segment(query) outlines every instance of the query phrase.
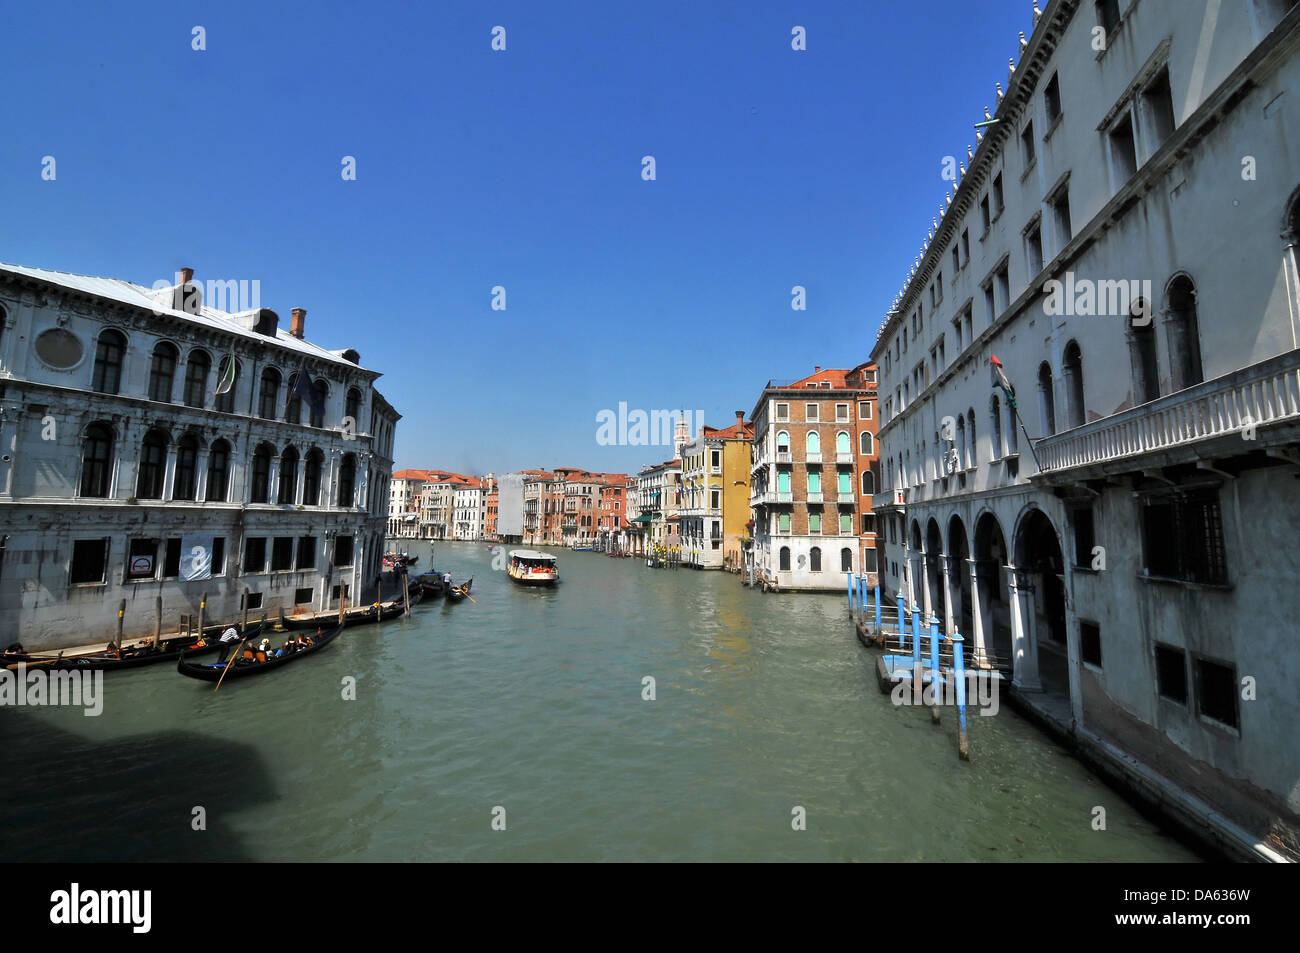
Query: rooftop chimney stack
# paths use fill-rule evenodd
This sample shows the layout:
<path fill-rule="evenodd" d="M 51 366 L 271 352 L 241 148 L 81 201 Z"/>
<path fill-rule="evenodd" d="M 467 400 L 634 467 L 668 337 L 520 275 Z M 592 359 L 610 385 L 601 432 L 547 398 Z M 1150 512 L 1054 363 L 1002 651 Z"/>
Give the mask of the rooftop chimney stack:
<path fill-rule="evenodd" d="M 300 339 L 304 338 L 305 320 L 306 310 L 301 308 L 293 308 L 291 311 L 291 320 L 290 333 L 295 337 Z"/>
<path fill-rule="evenodd" d="M 820 373 L 820 372 L 822 368 L 819 366 L 815 366 L 814 371 L 814 373 Z"/>
<path fill-rule="evenodd" d="M 187 284 L 193 279 L 194 269 L 187 267 L 182 267 L 180 270 L 181 279 L 180 284 Z"/>
<path fill-rule="evenodd" d="M 744 412 L 740 410 L 735 411 L 736 419 L 736 424 L 738 427 L 743 426 L 744 420 Z"/>

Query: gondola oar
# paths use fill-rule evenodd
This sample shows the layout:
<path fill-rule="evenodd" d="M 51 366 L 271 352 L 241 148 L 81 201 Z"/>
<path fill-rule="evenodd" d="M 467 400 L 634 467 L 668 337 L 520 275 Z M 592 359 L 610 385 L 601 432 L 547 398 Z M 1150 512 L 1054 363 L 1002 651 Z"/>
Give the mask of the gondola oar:
<path fill-rule="evenodd" d="M 235 651 L 227 662 L 221 677 L 214 688 L 214 693 L 218 690 L 227 673 L 239 657 L 243 644 L 248 640 L 245 636 L 240 642 Z"/>
<path fill-rule="evenodd" d="M 464 597 L 469 599 L 472 603 L 477 604 L 476 602 L 466 589 L 461 593 Z"/>

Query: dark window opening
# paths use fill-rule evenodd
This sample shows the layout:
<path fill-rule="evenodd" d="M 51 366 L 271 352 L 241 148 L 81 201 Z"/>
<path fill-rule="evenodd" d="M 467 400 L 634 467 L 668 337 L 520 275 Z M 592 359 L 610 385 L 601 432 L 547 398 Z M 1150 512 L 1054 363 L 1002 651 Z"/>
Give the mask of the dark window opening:
<path fill-rule="evenodd" d="M 260 573 L 265 571 L 266 565 L 266 537 L 256 537 L 246 539 L 246 546 L 243 570 L 246 573 Z"/>
<path fill-rule="evenodd" d="M 1155 648 L 1155 656 L 1157 683 L 1157 691 L 1161 696 L 1183 704 L 1187 704 L 1187 682 L 1184 650 L 1173 647 L 1157 644 Z"/>
<path fill-rule="evenodd" d="M 294 605 L 307 605 L 312 602 L 313 594 L 313 589 L 309 587 L 295 589 Z"/>
<path fill-rule="evenodd" d="M 70 584 L 101 583 L 105 582 L 110 544 L 110 538 L 74 540 L 70 571 Z"/>
<path fill-rule="evenodd" d="M 1195 660 L 1197 709 L 1200 714 L 1234 728 L 1239 726 L 1237 683 L 1235 671 L 1232 666 L 1197 656 Z"/>
<path fill-rule="evenodd" d="M 1226 558 L 1220 507 L 1217 490 L 1176 497 L 1149 499 L 1142 506 L 1142 528 L 1146 571 L 1148 575 L 1204 584 L 1219 585 L 1227 584 Z"/>
<path fill-rule="evenodd" d="M 1096 622 L 1080 621 L 1080 657 L 1083 662 L 1098 667 L 1102 666 L 1102 657 L 1100 637 L 1100 627 Z"/>
<path fill-rule="evenodd" d="M 272 544 L 271 571 L 287 571 L 293 569 L 293 555 L 294 541 L 292 537 L 275 537 Z"/>
<path fill-rule="evenodd" d="M 317 541 L 316 537 L 302 537 L 298 539 L 297 560 L 297 567 L 300 571 L 314 569 L 316 565 Z"/>
<path fill-rule="evenodd" d="M 1074 565 L 1079 568 L 1090 569 L 1092 564 L 1095 545 L 1094 511 L 1091 506 L 1073 508 L 1070 512 L 1075 546 L 1075 558 Z"/>
<path fill-rule="evenodd" d="M 333 563 L 334 567 L 344 567 L 353 565 L 354 538 L 350 536 L 338 536 L 335 541 Z"/>

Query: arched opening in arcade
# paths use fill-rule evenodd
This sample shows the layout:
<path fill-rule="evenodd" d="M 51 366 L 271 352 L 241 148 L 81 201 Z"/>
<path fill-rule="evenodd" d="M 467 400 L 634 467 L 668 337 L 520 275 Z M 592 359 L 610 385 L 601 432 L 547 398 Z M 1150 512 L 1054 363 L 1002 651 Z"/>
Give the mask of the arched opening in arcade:
<path fill-rule="evenodd" d="M 973 658 L 985 665 L 1004 668 L 1009 671 L 1012 665 L 1012 634 L 1007 573 L 1008 552 L 1003 532 L 995 516 L 986 511 L 977 519 L 974 539 L 973 556 L 975 574 L 971 625 Z"/>
<path fill-rule="evenodd" d="M 1034 509 L 1024 516 L 1017 531 L 1014 562 L 1024 611 L 1025 636 L 1032 642 L 1032 653 L 1037 657 L 1038 677 L 1044 691 L 1069 697 L 1067 642 L 1065 568 L 1059 537 L 1050 520 L 1041 510 Z"/>

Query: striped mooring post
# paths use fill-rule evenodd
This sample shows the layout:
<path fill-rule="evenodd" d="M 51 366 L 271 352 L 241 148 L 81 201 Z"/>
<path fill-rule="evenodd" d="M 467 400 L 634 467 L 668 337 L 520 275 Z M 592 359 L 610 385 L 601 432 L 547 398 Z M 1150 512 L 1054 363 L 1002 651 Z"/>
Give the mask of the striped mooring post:
<path fill-rule="evenodd" d="M 966 709 L 966 686 L 963 656 L 963 637 L 955 631 L 951 638 L 953 645 L 956 686 L 956 695 L 959 725 L 958 742 L 958 750 L 959 758 L 963 760 L 969 760 L 969 748 L 967 732 Z"/>
<path fill-rule="evenodd" d="M 912 608 L 913 664 L 912 674 L 913 686 L 913 696 L 912 703 L 917 705 L 918 699 L 914 696 L 921 690 L 923 674 L 921 659 L 921 608 L 915 604 Z"/>

